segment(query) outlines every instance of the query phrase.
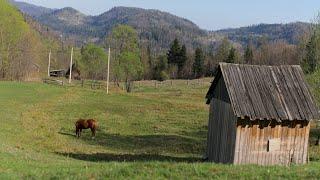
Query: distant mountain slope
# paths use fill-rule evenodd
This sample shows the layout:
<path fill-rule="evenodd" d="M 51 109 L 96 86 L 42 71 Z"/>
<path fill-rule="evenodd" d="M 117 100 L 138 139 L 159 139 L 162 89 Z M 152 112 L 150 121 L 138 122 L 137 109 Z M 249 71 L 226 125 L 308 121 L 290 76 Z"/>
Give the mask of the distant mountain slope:
<path fill-rule="evenodd" d="M 138 32 L 142 43 L 148 43 L 159 49 L 167 48 L 174 38 L 179 38 L 184 43 L 191 47 L 206 43 L 210 43 L 206 37 L 207 35 L 207 31 L 201 29 L 194 23 L 186 19 L 178 17 L 174 15 L 156 10 L 148 10 L 139 8 L 121 7 L 116 7 L 98 16 L 87 16 L 72 8 L 66 8 L 55 10 L 47 10 L 37 6 L 31 5 L 27 8 L 28 4 L 13 2 L 19 9 L 34 18 L 42 24 L 47 26 L 56 31 L 60 31 L 67 36 L 76 36 L 81 42 L 94 42 L 101 43 L 114 26 L 118 24 L 125 24 L 133 26 Z M 35 12 L 28 11 L 25 9 L 34 9 Z"/>
<path fill-rule="evenodd" d="M 60 33 L 65 37 L 71 37 L 80 44 L 88 42 L 103 43 L 104 39 L 114 26 L 118 24 L 126 24 L 132 26 L 138 31 L 141 42 L 146 45 L 150 45 L 157 51 L 162 51 L 168 47 L 174 38 L 178 38 L 190 48 L 200 46 L 213 47 L 217 45 L 221 40 L 225 36 L 235 43 L 246 45 L 251 39 L 255 44 L 263 37 L 270 41 L 279 40 L 283 40 L 291 44 L 297 44 L 300 35 L 309 29 L 309 24 L 300 22 L 285 24 L 262 24 L 245 27 L 213 31 L 209 32 L 200 28 L 192 22 L 186 19 L 164 12 L 157 10 L 149 10 L 140 8 L 122 7 L 116 7 L 98 16 L 87 16 L 72 8 L 66 8 L 54 10 L 25 3 L 16 2 L 12 2 L 22 11 L 31 16 L 40 23 Z"/>
<path fill-rule="evenodd" d="M 34 17 L 38 17 L 44 14 L 50 13 L 54 11 L 54 9 L 47 8 L 30 4 L 28 3 L 15 1 L 13 0 L 9 0 L 10 3 L 16 6 L 24 13 L 29 15 L 30 16 Z"/>
<path fill-rule="evenodd" d="M 213 32 L 213 33 L 217 33 L 223 36 L 227 36 L 230 40 L 241 43 L 242 44 L 247 44 L 249 40 L 256 41 L 263 37 L 268 38 L 266 39 L 270 41 L 279 40 L 283 40 L 289 43 L 290 44 L 297 44 L 299 40 L 299 36 L 310 29 L 310 23 L 296 22 L 296 23 L 280 24 L 262 24 L 245 27 L 228 29 L 225 29 Z"/>

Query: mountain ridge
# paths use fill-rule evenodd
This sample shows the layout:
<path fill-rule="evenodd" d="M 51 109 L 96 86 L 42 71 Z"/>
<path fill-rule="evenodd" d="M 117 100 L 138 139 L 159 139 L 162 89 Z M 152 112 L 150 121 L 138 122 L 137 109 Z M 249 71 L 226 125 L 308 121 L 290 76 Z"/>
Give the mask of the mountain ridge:
<path fill-rule="evenodd" d="M 39 10 L 42 7 L 30 4 L 31 9 L 38 9 L 40 13 L 28 12 L 26 6 L 27 2 L 20 6 L 18 2 L 13 3 L 23 12 L 30 15 L 42 24 L 62 33 L 65 36 L 73 36 L 81 42 L 103 43 L 105 36 L 110 32 L 112 28 L 118 24 L 124 24 L 132 26 L 138 31 L 141 42 L 148 46 L 152 46 L 160 51 L 168 47 L 174 38 L 177 38 L 189 48 L 203 46 L 207 47 L 214 46 L 225 37 L 235 43 L 245 45 L 251 40 L 256 43 L 264 36 L 270 41 L 279 40 L 283 40 L 290 44 L 297 44 L 299 34 L 306 32 L 310 24 L 302 22 L 298 22 L 283 24 L 260 24 L 237 28 L 232 28 L 210 31 L 203 29 L 193 22 L 187 19 L 169 13 L 154 9 L 146 9 L 135 7 L 123 7 L 125 6 L 114 7 L 107 11 L 96 16 L 86 15 L 75 9 L 70 7 L 59 9 L 49 10 Z"/>

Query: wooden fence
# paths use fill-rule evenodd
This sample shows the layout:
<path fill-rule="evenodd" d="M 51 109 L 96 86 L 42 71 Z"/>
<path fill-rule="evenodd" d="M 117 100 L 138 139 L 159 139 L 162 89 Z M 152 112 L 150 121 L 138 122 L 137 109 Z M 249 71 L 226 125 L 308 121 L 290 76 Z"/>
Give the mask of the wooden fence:
<path fill-rule="evenodd" d="M 48 79 L 43 79 L 43 82 L 47 84 L 57 85 L 62 86 L 66 85 L 65 84 L 63 80 L 54 79 L 46 78 Z"/>
<path fill-rule="evenodd" d="M 189 88 L 206 87 L 210 86 L 210 81 L 211 83 L 212 78 L 202 78 L 204 79 L 184 80 L 171 80 L 161 81 L 152 80 L 134 81 L 133 84 L 133 89 L 148 88 L 153 88 L 157 89 L 162 88 L 167 88 L 184 87 Z M 67 80 L 63 79 L 51 78 L 45 78 L 47 79 L 43 79 L 43 82 L 48 84 L 64 86 L 73 87 L 78 87 L 94 89 L 107 89 L 107 85 L 106 81 L 83 80 L 73 80 L 71 84 L 68 83 Z M 119 86 L 115 83 L 110 81 L 109 85 L 109 89 L 118 88 L 125 90 L 125 83 L 120 81 Z"/>

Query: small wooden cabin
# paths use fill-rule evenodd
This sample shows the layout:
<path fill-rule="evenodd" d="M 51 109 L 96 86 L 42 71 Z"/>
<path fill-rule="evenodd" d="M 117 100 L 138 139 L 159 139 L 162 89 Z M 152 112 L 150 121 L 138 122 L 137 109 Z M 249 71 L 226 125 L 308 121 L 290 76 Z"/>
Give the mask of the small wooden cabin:
<path fill-rule="evenodd" d="M 308 152 L 308 144 L 310 125 L 310 120 L 318 119 L 318 110 L 304 77 L 303 72 L 300 66 L 269 66 L 247 65 L 220 63 L 216 75 L 206 96 L 207 104 L 210 104 L 210 111 L 208 127 L 207 148 L 207 152 L 208 160 L 218 163 L 247 164 L 272 165 L 278 164 L 287 165 L 292 163 L 303 164 L 307 162 Z"/>

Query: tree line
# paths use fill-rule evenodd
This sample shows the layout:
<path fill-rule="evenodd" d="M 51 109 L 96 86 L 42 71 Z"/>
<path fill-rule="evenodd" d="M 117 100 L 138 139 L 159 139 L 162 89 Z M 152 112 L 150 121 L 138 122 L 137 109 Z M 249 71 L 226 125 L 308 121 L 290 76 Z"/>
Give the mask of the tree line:
<path fill-rule="evenodd" d="M 75 48 L 74 56 L 76 67 L 80 69 L 82 78 L 86 79 L 101 80 L 106 79 L 107 71 L 107 55 L 106 48 L 111 47 L 111 79 L 116 85 L 120 86 L 120 82 L 125 82 L 127 91 L 131 91 L 133 80 L 148 80 L 152 79 L 162 81 L 169 79 L 189 79 L 213 76 L 216 68 L 219 62 L 266 65 L 300 64 L 306 73 L 313 73 L 319 68 L 320 60 L 320 22 L 318 17 L 308 32 L 304 33 L 299 36 L 299 44 L 294 45 L 282 40 L 275 40 L 271 41 L 266 37 L 261 36 L 259 40 L 250 41 L 250 36 L 248 42 L 245 46 L 232 42 L 226 37 L 218 42 L 213 46 L 208 47 L 199 45 L 193 47 L 187 46 L 183 39 L 173 39 L 168 49 L 154 50 L 154 45 L 149 42 L 141 42 L 137 31 L 129 25 L 118 25 L 113 28 L 111 32 L 106 35 L 104 45 L 88 44 L 80 48 Z M 40 77 L 46 74 L 49 51 L 52 51 L 52 68 L 57 69 L 67 68 L 69 64 L 70 52 L 73 43 L 64 41 L 48 37 L 43 37 L 33 31 L 25 21 L 22 15 L 15 11 L 15 9 L 8 5 L 0 6 L 0 45 L 0 78 L 8 80 L 24 80 L 31 76 Z M 13 18 L 5 17 L 8 12 L 12 13 Z"/>
<path fill-rule="evenodd" d="M 138 34 L 135 29 L 127 25 L 117 25 L 106 38 L 105 48 L 90 44 L 81 49 L 81 56 L 79 64 L 82 68 L 84 78 L 97 79 L 105 79 L 107 55 L 104 49 L 108 47 L 112 47 L 111 70 L 111 78 L 115 84 L 119 85 L 119 82 L 125 82 L 127 91 L 130 91 L 134 80 L 148 80 L 153 79 L 161 81 L 168 79 L 189 79 L 213 76 L 216 68 L 219 62 L 260 65 L 273 65 L 300 64 L 306 73 L 312 73 L 317 69 L 320 61 L 320 30 L 319 26 L 312 27 L 312 31 L 301 36 L 300 45 L 293 45 L 281 40 L 275 41 L 268 41 L 267 37 L 262 37 L 255 43 L 250 42 L 244 47 L 238 44 L 233 43 L 225 38 L 213 49 L 209 50 L 205 47 L 198 47 L 194 49 L 188 48 L 182 43 L 178 39 L 174 39 L 168 49 L 162 53 L 153 54 L 150 46 L 144 47 L 139 44 Z"/>

